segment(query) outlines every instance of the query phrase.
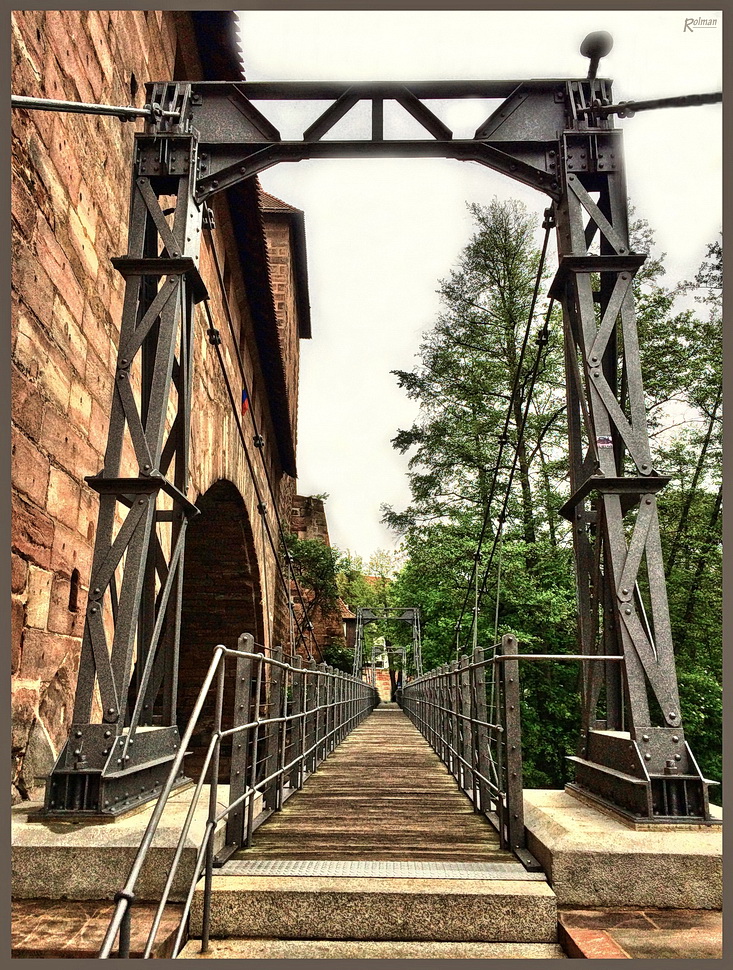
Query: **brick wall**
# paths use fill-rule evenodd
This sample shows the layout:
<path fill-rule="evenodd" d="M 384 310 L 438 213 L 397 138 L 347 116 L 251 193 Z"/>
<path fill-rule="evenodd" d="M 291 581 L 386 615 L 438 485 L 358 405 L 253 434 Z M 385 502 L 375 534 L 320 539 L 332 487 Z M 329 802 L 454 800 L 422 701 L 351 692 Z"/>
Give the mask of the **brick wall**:
<path fill-rule="evenodd" d="M 71 717 L 99 502 L 83 480 L 103 467 L 124 287 L 109 258 L 125 253 L 133 131 L 142 127 L 113 118 L 33 111 L 13 111 L 12 124 L 12 520 L 13 798 L 34 795 L 64 742 Z M 146 81 L 178 77 L 202 77 L 189 15 L 157 11 L 15 11 L 12 17 L 12 92 L 19 94 L 79 101 L 142 105 Z M 251 539 L 247 581 L 251 589 L 268 587 L 267 619 L 259 619 L 264 638 L 287 630 L 286 593 L 277 589 L 276 563 L 257 514 L 257 497 L 214 351 L 206 339 L 207 322 L 200 307 L 196 312 L 190 499 L 195 501 L 223 478 L 238 494 Z M 246 440 L 252 441 L 252 412 L 265 438 L 264 458 L 280 512 L 287 518 L 294 489 L 294 480 L 283 474 L 246 291 L 226 200 L 215 198 L 216 232 L 202 244 L 201 272 L 208 287 L 229 377 L 236 390 L 241 387 L 237 359 L 241 360 L 253 401 L 244 426 Z M 290 414 L 297 415 L 297 340 L 285 334 Z M 231 326 L 214 259 L 214 251 L 224 267 Z M 267 494 L 264 468 L 252 448 L 260 494 Z M 123 454 L 123 474 L 138 474 L 131 448 Z M 212 529 L 208 542 L 220 549 L 221 540 Z"/>
<path fill-rule="evenodd" d="M 290 419 L 294 428 L 297 423 L 296 403 L 298 397 L 294 392 L 298 385 L 299 378 L 298 327 L 298 314 L 295 296 L 296 288 L 293 260 L 293 241 L 291 227 L 285 215 L 265 210 L 264 217 L 273 294 L 277 319 L 279 340 L 286 365 L 286 379 L 291 405 Z"/>

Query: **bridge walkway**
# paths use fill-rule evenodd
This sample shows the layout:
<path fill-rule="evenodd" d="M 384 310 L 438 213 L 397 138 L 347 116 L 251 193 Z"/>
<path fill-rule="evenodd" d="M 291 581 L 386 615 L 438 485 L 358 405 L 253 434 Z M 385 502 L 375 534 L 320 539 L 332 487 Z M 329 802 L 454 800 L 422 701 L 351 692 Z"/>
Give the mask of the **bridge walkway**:
<path fill-rule="evenodd" d="M 486 819 L 473 811 L 472 804 L 407 716 L 395 705 L 381 705 L 350 734 L 295 794 L 255 831 L 252 846 L 235 854 L 213 875 L 210 930 L 211 950 L 202 955 L 204 880 L 199 883 L 193 898 L 189 941 L 181 955 L 185 958 L 251 959 L 286 958 L 442 958 L 447 959 L 564 958 L 557 940 L 557 902 L 542 873 L 528 873 L 509 851 L 500 849 L 497 833 Z"/>
<path fill-rule="evenodd" d="M 499 847 L 498 834 L 485 818 L 474 812 L 472 805 L 421 734 L 396 704 L 382 704 L 335 750 L 284 807 L 254 833 L 252 846 L 236 854 L 233 859 L 343 860 L 499 863 L 517 866 L 512 853 Z"/>

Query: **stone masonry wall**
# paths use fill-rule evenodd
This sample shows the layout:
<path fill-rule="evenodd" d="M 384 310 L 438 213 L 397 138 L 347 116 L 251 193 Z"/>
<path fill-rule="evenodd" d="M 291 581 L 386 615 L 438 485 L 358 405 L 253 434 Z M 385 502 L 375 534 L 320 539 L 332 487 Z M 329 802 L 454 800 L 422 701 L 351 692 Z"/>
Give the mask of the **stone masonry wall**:
<path fill-rule="evenodd" d="M 12 121 L 12 497 L 12 615 L 11 648 L 13 684 L 12 738 L 14 799 L 36 794 L 65 740 L 72 712 L 97 516 L 97 496 L 83 480 L 102 469 L 125 284 L 109 259 L 125 253 L 133 131 L 142 127 L 113 118 L 34 111 L 14 111 Z M 142 105 L 145 81 L 173 78 L 176 67 L 189 79 L 199 77 L 194 36 L 188 16 L 171 11 L 14 11 L 12 18 L 12 91 L 17 94 L 91 102 Z M 257 500 L 216 356 L 206 337 L 207 321 L 200 306 L 196 313 L 190 499 L 194 501 L 220 479 L 231 482 L 240 494 L 251 526 L 256 557 L 257 588 L 268 589 L 264 638 L 287 628 L 284 593 L 276 588 L 276 566 L 257 511 Z M 226 202 L 218 197 L 215 201 L 217 231 L 202 244 L 201 273 L 207 285 L 229 377 L 236 394 L 241 385 L 236 357 L 240 357 L 251 391 L 252 405 L 266 442 L 264 458 L 281 513 L 287 517 L 295 484 L 282 472 Z M 229 328 L 211 248 L 229 268 L 225 277 L 233 317 Z M 130 448 L 123 455 L 123 474 L 138 474 Z M 262 463 L 252 448 L 261 494 L 267 490 Z M 297 390 L 297 359 L 288 364 L 290 394 Z M 245 438 L 252 442 L 251 416 L 244 421 Z M 287 343 L 296 359 L 297 340 Z"/>

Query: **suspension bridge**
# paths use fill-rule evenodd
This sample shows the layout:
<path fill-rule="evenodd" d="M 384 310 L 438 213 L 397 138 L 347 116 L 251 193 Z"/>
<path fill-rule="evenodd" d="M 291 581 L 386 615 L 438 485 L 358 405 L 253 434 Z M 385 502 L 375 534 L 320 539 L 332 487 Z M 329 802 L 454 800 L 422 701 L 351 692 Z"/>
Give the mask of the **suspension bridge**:
<path fill-rule="evenodd" d="M 147 85 L 147 104 L 140 109 L 13 97 L 13 108 L 145 117 L 145 133 L 136 136 L 127 253 L 113 261 L 126 286 L 104 469 L 87 484 L 100 495 L 78 683 L 68 742 L 49 776 L 44 807 L 35 820 L 22 829 L 21 848 L 32 849 L 42 823 L 63 833 L 57 845 L 43 845 L 45 863 L 59 871 L 50 879 L 67 876 L 80 894 L 114 895 L 113 913 L 98 955 L 559 957 L 558 904 L 578 904 L 578 858 L 592 868 L 585 904 L 716 907 L 720 871 L 716 823 L 706 782 L 684 737 L 662 568 L 656 495 L 668 480 L 654 465 L 646 425 L 631 281 L 646 257 L 630 250 L 620 131 L 613 115 L 720 100 L 719 95 L 614 104 L 610 80 L 596 77 L 600 59 L 609 51 L 609 35 L 590 35 L 582 52 L 591 60 L 587 78 L 412 83 L 159 82 Z M 456 623 L 456 661 L 423 671 L 418 610 L 360 611 L 354 670 L 347 674 L 314 659 L 315 639 L 265 456 L 265 437 L 249 402 L 252 397 L 247 370 L 237 356 L 241 396 L 226 361 L 225 334 L 235 334 L 235 315 L 225 291 L 218 318 L 200 270 L 201 238 L 210 240 L 215 276 L 225 281 L 226 269 L 216 258 L 210 200 L 275 163 L 321 157 L 445 157 L 472 160 L 546 194 L 543 253 L 472 571 Z M 524 412 L 509 436 L 551 231 L 556 230 L 559 264 L 537 341 L 546 343 L 553 302 L 563 308 L 571 493 L 561 512 L 572 523 L 580 628 L 577 655 L 525 654 L 509 635 L 491 646 L 479 645 L 476 620 L 500 539 L 540 355 L 536 355 Z M 245 630 L 237 644 L 213 644 L 213 657 L 184 724 L 178 705 L 185 537 L 201 511 L 189 498 L 194 321 L 200 303 L 206 318 L 210 360 L 218 369 L 257 503 L 259 542 L 276 564 L 258 594 L 267 603 L 278 593 L 288 601 L 289 636 L 275 647 L 271 630 Z M 522 663 L 579 663 L 582 675 L 582 721 L 573 781 L 554 808 L 523 790 L 520 692 Z M 364 678 L 363 633 L 366 624 L 396 619 L 411 626 L 411 648 L 405 648 L 397 704 L 381 704 L 374 686 L 374 660 Z M 437 99 L 485 97 L 501 102 L 470 139 L 458 139 L 426 104 Z M 285 140 L 255 103 L 330 101 L 297 141 Z M 384 101 L 394 101 L 424 128 L 429 139 L 384 139 Z M 61 875 L 66 857 L 80 860 L 94 825 L 116 833 L 100 855 L 104 863 Z M 371 136 L 350 141 L 323 139 L 360 102 L 371 114 Z M 108 887 L 117 861 L 133 856 L 124 886 Z M 126 446 L 140 472 L 135 478 L 121 474 Z M 507 449 L 514 448 L 508 479 L 501 479 Z M 207 739 L 186 763 L 194 737 Z M 683 860 L 670 874 L 670 855 Z"/>

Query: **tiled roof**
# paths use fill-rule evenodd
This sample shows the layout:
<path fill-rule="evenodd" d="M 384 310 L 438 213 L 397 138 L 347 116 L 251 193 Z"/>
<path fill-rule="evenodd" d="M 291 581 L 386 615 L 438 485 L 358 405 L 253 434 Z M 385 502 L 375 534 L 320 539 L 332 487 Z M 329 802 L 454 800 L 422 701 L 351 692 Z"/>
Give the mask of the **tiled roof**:
<path fill-rule="evenodd" d="M 262 209 L 266 211 L 277 211 L 299 213 L 301 210 L 277 198 L 265 191 L 260 187 L 260 201 Z"/>

